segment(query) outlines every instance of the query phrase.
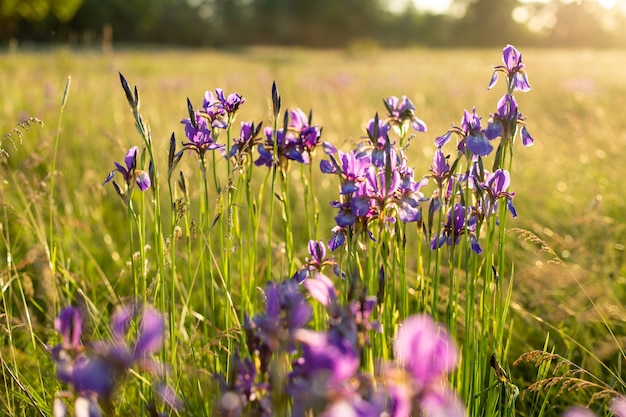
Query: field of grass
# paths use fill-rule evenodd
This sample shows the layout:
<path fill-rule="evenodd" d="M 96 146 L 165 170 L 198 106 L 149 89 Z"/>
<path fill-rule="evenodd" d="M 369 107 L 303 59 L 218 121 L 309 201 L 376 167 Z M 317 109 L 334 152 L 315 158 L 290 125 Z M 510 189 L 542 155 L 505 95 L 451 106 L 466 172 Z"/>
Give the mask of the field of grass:
<path fill-rule="evenodd" d="M 4 152 L 0 168 L 0 283 L 2 299 L 0 305 L 0 413 L 15 416 L 51 415 L 55 393 L 68 387 L 55 379 L 55 364 L 47 348 L 60 342 L 53 320 L 65 305 L 79 306 L 88 316 L 84 332 L 88 340 L 108 339 L 107 323 L 116 305 L 141 297 L 166 314 L 165 347 L 158 357 L 172 369 L 166 378 L 181 396 L 181 415 L 211 415 L 219 396 L 213 374 L 233 372 L 227 360 L 245 339 L 241 326 L 244 318 L 264 309 L 260 290 L 269 278 L 278 281 L 289 277 L 306 262 L 308 239 L 329 241 L 337 210 L 329 202 L 338 199 L 339 180 L 319 171 L 319 162 L 327 157 L 319 146 L 310 169 L 293 164 L 283 178 L 273 178 L 263 166 L 247 176 L 228 177 L 233 162 L 207 153 L 208 175 L 204 181 L 194 155 L 186 152 L 168 184 L 168 152 L 172 132 L 176 133 L 177 151 L 186 140 L 181 120 L 189 116 L 187 97 L 197 109 L 208 89 L 240 93 L 246 100 L 237 113 L 232 135 L 238 137 L 240 121 L 255 121 L 273 127 L 272 82 L 276 82 L 284 109 L 313 109 L 313 123 L 323 127 L 322 138 L 346 152 L 365 136 L 366 121 L 385 112 L 383 98 L 407 95 L 429 131 L 416 134 L 405 153 L 417 179 L 429 173 L 435 148 L 432 142 L 474 106 L 485 124 L 506 88 L 502 78 L 492 91 L 486 90 L 494 67 L 501 64 L 501 50 L 410 50 L 316 51 L 261 48 L 228 52 L 168 50 L 158 51 L 127 50 L 106 54 L 60 50 L 52 52 L 0 54 L 0 130 Z M 468 407 L 469 415 L 560 415 L 569 404 L 588 404 L 599 415 L 607 415 L 611 395 L 625 392 L 623 364 L 626 335 L 626 181 L 626 168 L 618 159 L 626 153 L 626 119 L 623 115 L 626 92 L 626 61 L 622 51 L 521 49 L 532 89 L 515 95 L 535 144 L 529 148 L 515 142 L 510 185 L 518 215 L 497 226 L 503 233 L 493 254 L 503 283 L 502 316 L 491 320 L 496 335 L 481 349 L 488 319 L 476 317 L 476 334 L 469 338 L 470 290 L 485 290 L 465 283 L 490 268 L 479 255 L 457 263 L 444 254 L 431 261 L 430 250 L 410 223 L 406 249 L 380 240 L 355 257 L 366 289 L 375 292 L 379 260 L 392 282 L 385 306 L 374 317 L 386 328 L 382 336 L 374 335 L 360 367 L 373 372 L 376 358 L 393 359 L 388 345 L 403 318 L 424 311 L 444 322 L 461 348 L 462 363 L 450 379 Z M 159 197 L 135 189 L 131 211 L 104 179 L 132 146 L 145 147 L 120 82 L 118 71 L 140 92 L 140 113 L 151 133 L 151 147 L 161 181 Z M 146 375 L 132 370 L 116 394 L 116 403 L 102 405 L 112 415 L 149 415 L 145 407 L 153 398 Z M 551 352 L 573 363 L 556 369 L 558 358 L 535 367 L 535 361 L 514 363 L 521 355 L 536 350 Z M 501 382 L 489 367 L 490 353 L 496 353 L 510 380 Z M 320 305 L 314 306 L 312 328 L 322 328 L 327 314 Z M 468 383 L 465 371 L 474 365 L 486 384 Z M 440 277 L 440 304 L 432 299 L 431 276 Z M 179 197 L 188 205 L 178 218 L 170 206 Z M 514 410 L 507 403 L 512 385 L 520 389 Z M 339 262 L 351 266 L 352 256 L 339 250 L 334 255 Z M 179 170 L 185 174 L 187 196 L 178 186 Z M 25 127 L 17 124 L 30 117 L 43 121 Z M 138 155 L 146 172 L 150 154 Z M 335 279 L 345 298 L 347 284 Z M 560 381 L 535 383 L 540 379 L 554 376 Z M 428 198 L 434 189 L 432 182 L 423 191 Z M 476 359 L 468 359 L 468 349 L 476 349 Z M 446 288 L 454 277 L 458 291 Z M 62 107 L 68 76 L 72 81 Z M 177 224 L 183 237 L 174 243 Z M 280 415 L 280 401 L 275 399 L 275 415 Z M 485 301 L 474 293 L 477 306 Z M 254 202 L 257 212 L 245 209 Z M 386 261 L 387 250 L 396 261 Z"/>

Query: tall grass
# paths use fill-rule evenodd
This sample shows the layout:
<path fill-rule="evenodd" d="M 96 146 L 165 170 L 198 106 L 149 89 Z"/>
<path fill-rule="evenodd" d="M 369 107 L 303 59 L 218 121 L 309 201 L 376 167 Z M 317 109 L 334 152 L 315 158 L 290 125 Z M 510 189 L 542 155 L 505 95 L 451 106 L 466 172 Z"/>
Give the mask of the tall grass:
<path fill-rule="evenodd" d="M 117 305 L 140 300 L 166 313 L 168 336 L 158 359 L 171 367 L 164 379 L 178 392 L 184 404 L 182 415 L 210 415 L 221 405 L 215 374 L 232 383 L 238 367 L 234 352 L 246 356 L 245 320 L 266 308 L 267 282 L 285 280 L 307 265 L 309 239 L 329 241 L 337 212 L 329 203 L 337 198 L 341 179 L 319 172 L 320 161 L 328 158 L 319 146 L 307 166 L 284 157 L 268 168 L 255 166 L 256 152 L 241 158 L 225 158 L 217 151 L 180 151 L 186 135 L 180 122 L 199 108 L 205 89 L 241 93 L 246 102 L 226 119 L 228 129 L 214 131 L 228 156 L 241 121 L 256 120 L 272 132 L 261 140 L 270 148 L 279 149 L 277 131 L 293 120 L 287 109 L 313 109 L 312 125 L 323 126 L 322 139 L 347 152 L 366 136 L 365 123 L 377 113 L 384 117 L 383 97 L 407 94 L 429 129 L 410 140 L 405 130 L 392 140 L 404 150 L 417 178 L 431 169 L 434 139 L 459 122 L 461 111 L 476 106 L 485 123 L 501 94 L 485 90 L 493 65 L 500 64 L 500 51 L 379 51 L 356 56 L 339 52 L 257 49 L 237 53 L 204 52 L 119 53 L 106 56 L 68 52 L 4 55 L 0 83 L 3 90 L 0 132 L 11 132 L 19 120 L 35 116 L 47 125 L 24 133 L 23 143 L 6 148 L 9 156 L 2 161 L 3 194 L 2 335 L 3 405 L 10 415 L 50 415 L 55 393 L 66 388 L 54 378 L 54 364 L 45 348 L 59 343 L 51 324 L 62 306 L 75 305 L 89 318 L 84 340 L 108 339 L 107 321 Z M 342 304 L 368 294 L 378 296 L 374 317 L 383 327 L 361 354 L 361 370 L 375 375 L 380 362 L 394 360 L 391 342 L 404 319 L 421 311 L 444 323 L 460 347 L 460 364 L 450 379 L 471 415 L 556 415 L 570 403 L 594 401 L 592 408 L 601 409 L 616 392 L 623 392 L 622 372 L 624 247 L 622 168 L 608 159 L 624 150 L 623 121 L 615 109 L 626 84 L 613 62 L 618 52 L 600 51 L 523 51 L 533 90 L 516 96 L 537 144 L 523 151 L 518 142 L 498 165 L 510 170 L 518 219 L 506 214 L 505 205 L 476 232 L 484 252 L 475 255 L 467 238 L 433 251 L 428 243 L 440 233 L 454 202 L 442 203 L 429 214 L 424 202 L 422 222 L 387 224 L 384 219 L 370 224 L 368 233 L 348 235 L 346 246 L 332 253 L 343 275 L 333 278 Z M 139 145 L 136 168 L 150 174 L 152 188 L 145 192 L 123 188 L 125 199 L 118 198 L 114 189 L 100 183 L 131 146 Z M 113 408 L 117 414 L 144 413 L 152 400 L 149 376 L 134 372 L 126 377 Z M 313 300 L 313 330 L 325 330 L 330 312 Z M 273 378 L 290 370 L 286 354 L 277 354 Z M 452 169 L 460 174 L 472 168 L 471 161 L 460 157 Z M 470 202 L 474 191 L 467 184 L 457 190 L 462 202 Z M 576 385 L 567 378 L 583 374 L 581 380 L 603 383 Z M 291 405 L 274 398 L 276 416 Z M 539 348 L 521 358 L 537 360 L 537 369 L 515 358 Z M 445 146 L 451 164 L 458 157 L 453 145 Z M 377 174 L 389 184 L 391 172 L 382 168 Z M 429 197 L 436 188 L 432 182 L 421 191 Z M 185 62 L 183 66 L 153 65 L 157 62 Z M 558 383 L 584 389 L 559 391 Z M 119 88 L 117 70 L 129 80 Z M 551 378 L 549 363 L 556 363 L 556 378 Z M 67 75 L 72 77 L 72 92 L 64 84 Z M 441 185 L 437 195 L 443 197 L 447 184 Z M 491 172 L 492 160 L 483 165 Z"/>

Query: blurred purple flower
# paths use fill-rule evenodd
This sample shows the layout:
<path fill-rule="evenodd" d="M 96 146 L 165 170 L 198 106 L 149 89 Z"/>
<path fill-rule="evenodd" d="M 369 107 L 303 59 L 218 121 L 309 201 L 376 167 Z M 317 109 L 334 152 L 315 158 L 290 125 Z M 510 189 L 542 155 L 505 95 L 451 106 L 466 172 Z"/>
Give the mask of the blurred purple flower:
<path fill-rule="evenodd" d="M 112 342 L 100 342 L 93 347 L 113 367 L 118 374 L 123 374 L 131 368 L 136 365 L 141 369 L 150 373 L 159 374 L 163 372 L 163 366 L 152 359 L 151 355 L 158 352 L 163 346 L 165 323 L 161 314 L 153 308 L 148 306 L 139 306 L 135 304 L 117 306 L 111 316 L 110 325 L 113 338 Z M 137 321 L 137 332 L 133 339 L 130 334 L 131 326 L 133 321 Z"/>
<path fill-rule="evenodd" d="M 266 284 L 264 292 L 265 296 L 265 313 L 257 314 L 246 323 L 246 329 L 251 343 L 250 350 L 276 352 L 281 350 L 292 351 L 295 347 L 293 337 L 295 331 L 308 323 L 312 314 L 312 310 L 301 291 L 298 283 L 294 280 L 289 280 L 279 283 L 270 282 Z"/>
<path fill-rule="evenodd" d="M 587 408 L 585 408 L 578 406 L 574 406 L 569 408 L 562 414 L 562 417 L 595 417 L 595 415 L 592 411 Z"/>
<path fill-rule="evenodd" d="M 332 280 L 323 274 L 315 272 L 312 277 L 306 280 L 303 284 L 311 296 L 327 308 L 332 304 L 336 304 L 337 300 L 337 293 Z"/>
<path fill-rule="evenodd" d="M 494 71 L 488 87 L 489 90 L 495 85 L 498 79 L 498 73 L 501 72 L 507 75 L 509 86 L 509 90 L 526 92 L 530 90 L 530 87 L 525 69 L 525 65 L 522 62 L 522 56 L 513 45 L 508 45 L 503 49 L 502 60 L 504 65 L 494 67 Z"/>
<path fill-rule="evenodd" d="M 423 392 L 419 400 L 419 407 L 424 415 L 431 417 L 465 417 L 467 414 L 464 406 L 462 402 L 455 392 L 446 387 L 438 386 L 432 386 Z"/>
<path fill-rule="evenodd" d="M 294 367 L 294 375 L 303 376 L 310 378 L 312 374 L 321 373 L 328 377 L 329 389 L 342 383 L 352 377 L 358 369 L 359 363 L 359 359 L 353 344 L 348 340 L 340 336 L 335 332 L 317 332 L 306 329 L 300 329 L 295 332 L 295 337 L 300 343 L 302 351 L 302 361 L 298 362 Z"/>
<path fill-rule="evenodd" d="M 419 386 L 425 386 L 455 369 L 459 359 L 459 352 L 454 342 L 443 327 L 434 322 L 430 316 L 422 314 L 409 317 L 402 324 L 394 342 L 394 351 L 397 361 L 405 367 Z"/>
<path fill-rule="evenodd" d="M 611 411 L 614 415 L 616 417 L 626 417 L 626 397 L 619 395 L 614 398 L 611 403 Z"/>
<path fill-rule="evenodd" d="M 63 340 L 61 348 L 71 350 L 77 350 L 81 343 L 83 321 L 81 313 L 79 309 L 74 307 L 69 306 L 61 310 L 55 319 L 54 324 L 55 330 L 61 335 Z"/>
<path fill-rule="evenodd" d="M 104 181 L 103 185 L 111 181 L 117 171 L 123 176 L 128 189 L 131 189 L 134 183 L 138 185 L 141 191 L 145 191 L 150 187 L 151 183 L 149 174 L 142 170 L 137 169 L 138 146 L 131 147 L 124 158 L 125 162 L 126 168 L 117 162 L 113 162 L 116 168 L 112 171 L 109 174 Z M 116 186 L 118 190 L 120 189 Z"/>

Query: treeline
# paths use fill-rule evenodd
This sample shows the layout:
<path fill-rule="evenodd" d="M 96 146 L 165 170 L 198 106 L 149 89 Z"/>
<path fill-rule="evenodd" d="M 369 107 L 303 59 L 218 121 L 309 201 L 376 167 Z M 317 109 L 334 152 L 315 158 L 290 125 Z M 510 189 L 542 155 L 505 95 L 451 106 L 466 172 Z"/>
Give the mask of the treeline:
<path fill-rule="evenodd" d="M 500 45 L 504 42 L 529 45 L 541 45 L 607 47 L 626 45 L 624 16 L 604 10 L 593 0 L 579 2 L 521 3 L 517 0 L 455 0 L 455 8 L 464 11 L 457 16 L 420 13 L 409 3 L 403 12 L 391 12 L 384 0 L 95 0 L 0 0 L 0 43 L 13 39 L 20 41 L 51 42 L 92 45 L 101 42 L 166 44 L 187 46 L 224 47 L 254 45 L 295 45 L 313 47 L 343 47 L 362 44 L 389 46 L 487 46 Z"/>

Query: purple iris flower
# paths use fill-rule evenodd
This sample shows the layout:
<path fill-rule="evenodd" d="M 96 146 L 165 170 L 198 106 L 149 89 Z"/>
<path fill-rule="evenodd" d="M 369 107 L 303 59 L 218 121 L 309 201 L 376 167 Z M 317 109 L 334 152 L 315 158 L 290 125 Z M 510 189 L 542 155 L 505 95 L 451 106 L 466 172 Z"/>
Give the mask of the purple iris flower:
<path fill-rule="evenodd" d="M 102 358 L 95 356 L 88 356 L 86 351 L 81 342 L 83 319 L 79 309 L 72 307 L 65 307 L 59 314 L 55 320 L 55 328 L 62 336 L 62 343 L 50 349 L 52 357 L 56 365 L 57 378 L 61 381 L 71 385 L 80 396 L 98 395 L 107 396 L 111 394 L 113 386 L 111 369 Z"/>
<path fill-rule="evenodd" d="M 427 127 L 425 123 L 415 115 L 415 107 L 411 101 L 405 96 L 400 97 L 392 96 L 384 100 L 385 107 L 387 108 L 389 122 L 395 125 L 401 126 L 408 121 L 413 129 L 418 132 L 427 132 Z"/>
<path fill-rule="evenodd" d="M 302 350 L 302 361 L 297 362 L 297 364 L 294 368 L 294 373 L 300 376 L 305 376 L 309 378 L 316 373 L 322 373 L 327 376 L 330 387 L 337 386 L 355 375 L 359 365 L 359 359 L 354 346 L 350 341 L 342 337 L 335 332 L 317 332 L 306 329 L 298 329 L 295 336 L 300 343 Z"/>
<path fill-rule="evenodd" d="M 497 103 L 497 113 L 492 114 L 485 133 L 488 139 L 492 140 L 498 137 L 511 137 L 515 134 L 518 123 L 523 126 L 520 133 L 523 146 L 531 146 L 534 142 L 534 140 L 527 131 L 523 116 L 518 110 L 518 106 L 515 97 L 509 94 L 505 94 Z"/>
<path fill-rule="evenodd" d="M 441 149 L 437 149 L 433 158 L 433 163 L 432 163 L 430 172 L 432 173 L 432 177 L 440 188 L 447 177 L 448 178 L 450 174 L 450 167 L 444 154 Z"/>
<path fill-rule="evenodd" d="M 271 282 L 266 285 L 265 290 L 266 305 L 264 313 L 255 315 L 248 324 L 248 330 L 253 338 L 257 338 L 272 353 L 282 349 L 289 351 L 295 349 L 293 338 L 294 332 L 308 323 L 312 314 L 312 309 L 301 292 L 298 283 L 293 280 L 288 280 L 279 284 Z"/>
<path fill-rule="evenodd" d="M 322 241 L 309 240 L 308 245 L 308 250 L 310 257 L 305 258 L 305 266 L 306 274 L 304 277 L 304 279 L 309 276 L 309 272 L 313 271 L 322 272 L 322 269 L 327 266 L 337 266 L 337 264 L 333 257 L 327 258 L 326 255 L 326 244 Z"/>
<path fill-rule="evenodd" d="M 126 167 L 123 166 L 117 162 L 113 162 L 116 168 L 110 172 L 104 181 L 103 185 L 111 181 L 113 178 L 116 172 L 119 172 L 123 177 L 128 189 L 132 188 L 133 184 L 137 184 L 142 192 L 150 187 L 151 183 L 149 174 L 142 170 L 137 169 L 138 146 L 132 146 L 127 153 L 124 160 Z"/>
<path fill-rule="evenodd" d="M 159 374 L 163 372 L 163 367 L 151 358 L 152 354 L 157 353 L 163 346 L 165 323 L 161 314 L 156 310 L 148 306 L 141 307 L 134 304 L 117 306 L 111 316 L 110 323 L 113 339 L 111 343 L 102 342 L 94 346 L 95 350 L 107 360 L 120 375 L 136 365 L 141 369 L 152 373 Z M 129 335 L 133 320 L 137 322 L 138 330 L 134 338 Z"/>
<path fill-rule="evenodd" d="M 197 116 L 204 118 L 209 126 L 222 129 L 226 129 L 227 125 L 227 113 L 221 101 L 210 91 L 206 91 L 203 100 L 202 108 L 196 112 Z"/>
<path fill-rule="evenodd" d="M 484 184 L 477 184 L 476 187 L 482 192 L 481 201 L 483 215 L 488 216 L 496 213 L 499 200 L 503 199 L 506 201 L 507 207 L 513 216 L 513 217 L 517 217 L 517 213 L 512 201 L 514 193 L 507 192 L 510 185 L 510 173 L 506 170 L 499 169 L 494 172 L 486 176 Z"/>
<path fill-rule="evenodd" d="M 434 237 L 431 242 L 431 249 L 437 249 L 446 244 L 450 246 L 458 245 L 461 236 L 467 232 L 470 234 L 471 244 L 471 249 L 478 254 L 482 253 L 482 250 L 475 235 L 476 225 L 477 220 L 475 215 L 466 213 L 466 208 L 462 205 L 457 203 L 448 213 L 447 222 L 442 225 L 443 229 L 440 235 Z M 466 223 L 466 216 L 467 218 L 467 226 Z"/>
<path fill-rule="evenodd" d="M 226 97 L 222 88 L 218 88 L 215 90 L 217 99 L 220 103 L 225 111 L 230 115 L 234 114 L 245 101 L 245 99 L 238 93 L 232 93 Z"/>
<path fill-rule="evenodd" d="M 369 121 L 366 130 L 369 139 L 373 148 L 371 155 L 371 161 L 374 166 L 379 167 L 385 166 L 386 154 L 391 148 L 391 143 L 389 137 L 389 132 L 392 126 L 383 120 L 378 120 L 378 116 Z"/>
<path fill-rule="evenodd" d="M 213 130 L 209 119 L 203 116 L 201 112 L 195 112 L 195 121 L 193 122 L 188 118 L 182 120 L 181 123 L 185 125 L 185 132 L 188 142 L 183 143 L 183 149 L 195 151 L 202 159 L 207 151 L 216 150 L 224 151 L 225 145 L 219 144 L 215 141 Z"/>
<path fill-rule="evenodd" d="M 347 228 L 340 226 L 336 226 L 331 230 L 333 234 L 332 238 L 328 241 L 328 246 L 331 251 L 334 251 L 345 244 L 346 238 Z"/>
<path fill-rule="evenodd" d="M 242 122 L 239 137 L 233 139 L 233 143 L 230 152 L 230 157 L 249 155 L 254 147 L 259 141 L 258 135 L 261 129 L 262 123 L 255 125 L 254 122 Z"/>
<path fill-rule="evenodd" d="M 455 369 L 458 364 L 459 354 L 457 347 L 444 328 L 436 323 L 430 316 L 423 314 L 408 317 L 402 324 L 394 342 L 394 351 L 397 361 L 405 367 L 419 386 L 426 386 Z"/>
<path fill-rule="evenodd" d="M 337 292 L 332 281 L 329 277 L 318 272 L 315 272 L 313 276 L 305 281 L 303 285 L 305 286 L 311 296 L 327 308 L 337 302 Z"/>
<path fill-rule="evenodd" d="M 60 311 L 59 315 L 55 318 L 54 325 L 56 331 L 61 334 L 63 340 L 61 348 L 68 349 L 77 350 L 81 343 L 82 330 L 83 322 L 81 313 L 79 309 L 71 306 L 65 308 Z"/>
<path fill-rule="evenodd" d="M 361 183 L 365 182 L 365 176 L 368 171 L 372 161 L 368 154 L 353 151 L 346 153 L 336 149 L 337 160 L 333 154 L 330 154 L 331 161 L 325 160 L 321 161 L 320 167 L 323 173 L 340 173 L 341 177 L 341 195 L 351 194 L 357 191 Z"/>
<path fill-rule="evenodd" d="M 478 116 L 474 107 L 471 113 L 465 110 L 460 127 L 454 126 L 443 135 L 436 138 L 435 144 L 440 150 L 451 138 L 453 132 L 461 138 L 456 148 L 462 153 L 467 153 L 466 150 L 471 154 L 475 156 L 485 156 L 491 153 L 493 148 L 481 125 L 481 117 Z"/>
<path fill-rule="evenodd" d="M 498 73 L 501 72 L 507 75 L 510 90 L 512 86 L 512 91 L 519 91 L 526 92 L 530 90 L 530 87 L 524 64 L 522 62 L 522 56 L 513 45 L 508 45 L 503 49 L 502 60 L 504 65 L 494 67 L 494 71 L 488 87 L 489 90 L 495 85 L 498 79 Z"/>
<path fill-rule="evenodd" d="M 311 115 L 307 117 L 301 109 L 297 108 L 294 110 L 290 110 L 288 127 L 289 131 L 294 133 L 297 137 L 297 141 L 302 152 L 302 156 L 305 164 L 309 164 L 313 152 L 319 143 L 321 136 L 321 129 L 317 126 L 311 126 L 310 123 Z"/>
<path fill-rule="evenodd" d="M 258 146 L 259 158 L 255 161 L 255 165 L 260 166 L 268 166 L 277 165 L 284 163 L 288 160 L 294 160 L 301 163 L 305 162 L 297 140 L 291 132 L 285 132 L 284 129 L 276 129 L 276 143 L 277 149 L 274 149 L 274 130 L 267 126 L 264 130 L 265 140 L 264 144 Z"/>

